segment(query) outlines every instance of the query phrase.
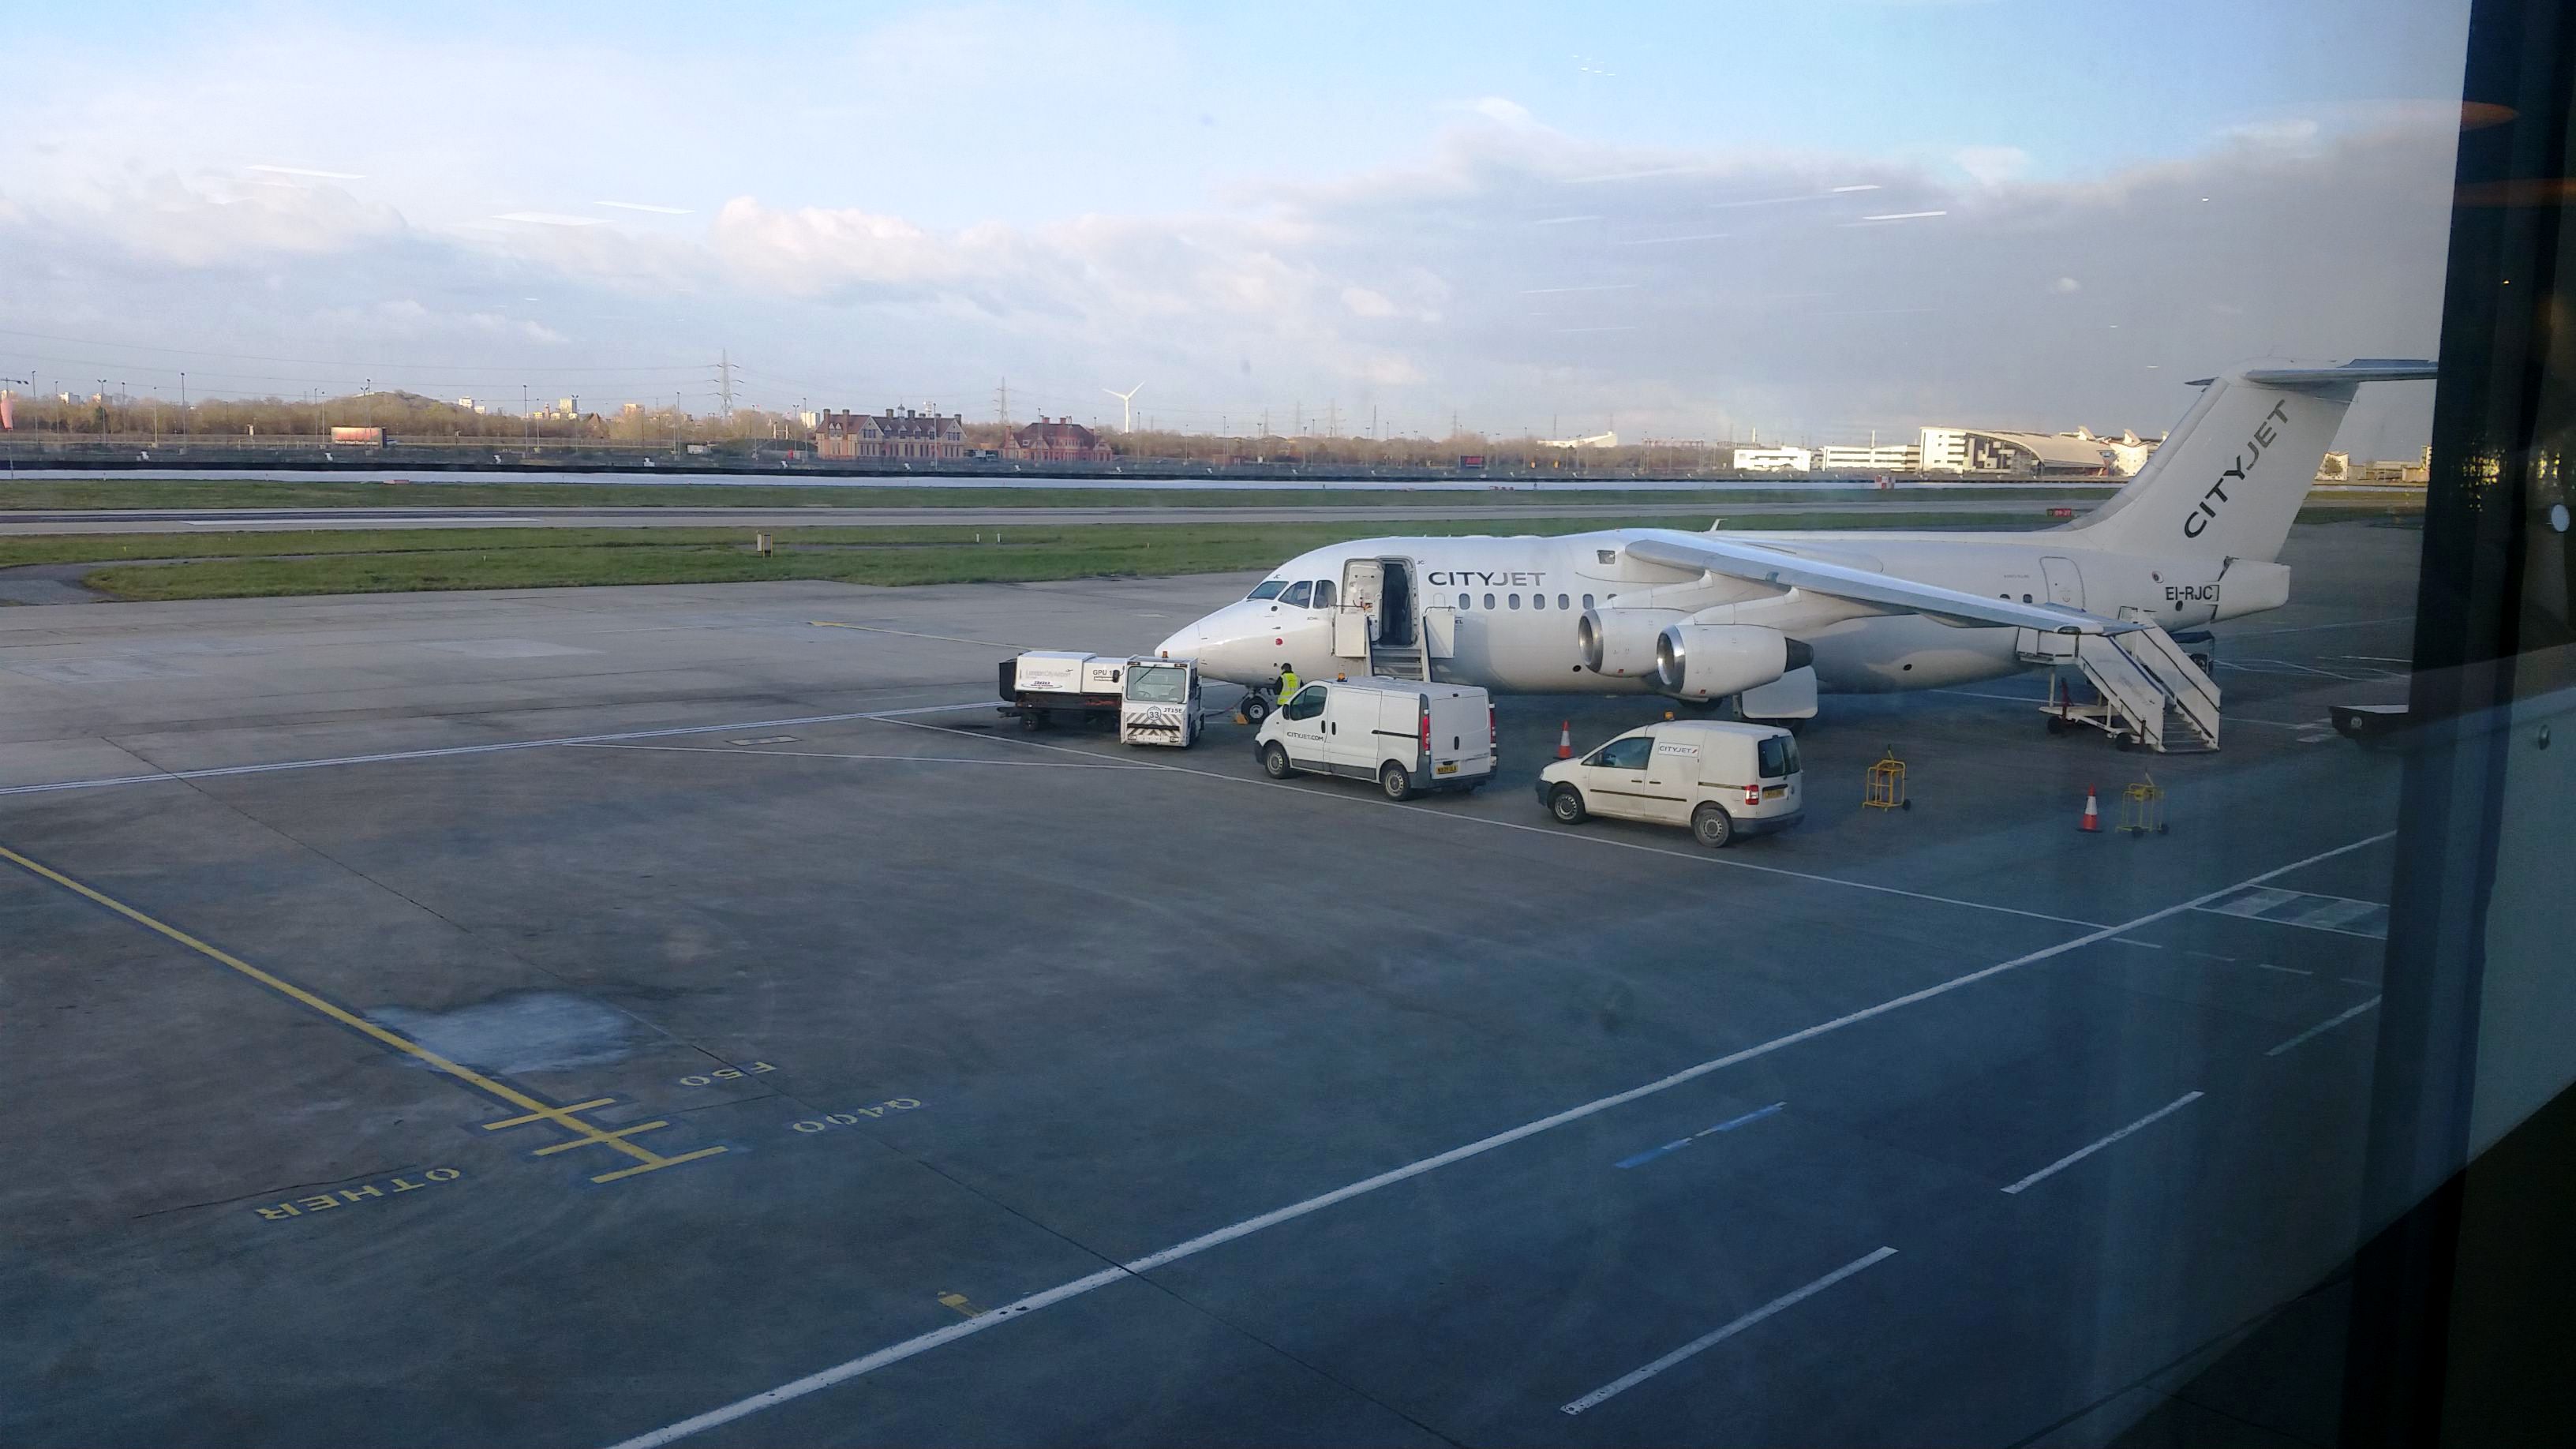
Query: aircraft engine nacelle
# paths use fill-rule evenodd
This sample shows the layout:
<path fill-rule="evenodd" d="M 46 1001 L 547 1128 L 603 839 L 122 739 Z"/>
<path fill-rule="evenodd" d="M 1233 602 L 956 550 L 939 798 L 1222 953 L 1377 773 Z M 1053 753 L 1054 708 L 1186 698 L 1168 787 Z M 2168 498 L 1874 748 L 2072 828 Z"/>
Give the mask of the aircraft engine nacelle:
<path fill-rule="evenodd" d="M 1700 625 L 1676 623 L 1663 628 L 1654 643 L 1656 681 L 1665 692 L 1687 699 L 1717 699 L 1768 684 L 1812 663 L 1812 648 L 1771 628 L 1745 625 Z"/>
<path fill-rule="evenodd" d="M 1611 677 L 1650 677 L 1655 674 L 1658 633 L 1685 616 L 1678 609 L 1598 608 L 1586 609 L 1577 624 L 1578 647 L 1587 669 Z"/>

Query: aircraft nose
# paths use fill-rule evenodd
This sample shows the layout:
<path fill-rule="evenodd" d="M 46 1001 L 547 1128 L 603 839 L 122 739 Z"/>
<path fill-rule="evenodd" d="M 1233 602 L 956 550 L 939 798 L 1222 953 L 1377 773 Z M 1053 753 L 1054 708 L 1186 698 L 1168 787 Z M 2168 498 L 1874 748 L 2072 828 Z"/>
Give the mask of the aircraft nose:
<path fill-rule="evenodd" d="M 1156 651 L 1159 657 L 1177 659 L 1203 657 L 1208 643 L 1206 632 L 1200 624 L 1194 623 L 1173 633 L 1159 644 Z"/>

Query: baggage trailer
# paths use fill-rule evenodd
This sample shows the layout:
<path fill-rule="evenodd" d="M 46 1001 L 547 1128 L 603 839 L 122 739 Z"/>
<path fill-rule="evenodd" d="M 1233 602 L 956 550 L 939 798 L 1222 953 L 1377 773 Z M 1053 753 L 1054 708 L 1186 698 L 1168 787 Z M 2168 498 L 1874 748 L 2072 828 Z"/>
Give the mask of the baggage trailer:
<path fill-rule="evenodd" d="M 1024 729 L 1034 731 L 1061 725 L 1109 724 L 1117 729 L 1122 743 L 1191 746 L 1199 734 L 1200 680 L 1195 661 L 1041 650 L 1028 652 L 998 665 L 999 714 L 1018 719 Z"/>

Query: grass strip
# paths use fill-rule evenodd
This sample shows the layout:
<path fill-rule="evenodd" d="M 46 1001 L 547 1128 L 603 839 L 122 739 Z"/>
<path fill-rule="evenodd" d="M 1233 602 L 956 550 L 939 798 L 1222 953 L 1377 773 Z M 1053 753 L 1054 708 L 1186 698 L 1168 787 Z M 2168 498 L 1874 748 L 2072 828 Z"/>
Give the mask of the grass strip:
<path fill-rule="evenodd" d="M 765 557 L 750 551 L 746 529 L 530 529 L 267 532 L 219 534 L 50 536 L 0 540 L 0 565 L 99 561 L 83 582 L 122 599 L 159 600 L 405 591 L 808 580 L 878 585 L 1032 581 L 1091 576 L 1149 576 L 1263 570 L 1310 548 L 1382 533 L 1384 526 L 1358 520 L 1315 524 L 1069 525 L 979 531 L 959 528 L 791 529 L 773 534 L 779 551 Z M 2017 514 L 1781 514 L 1730 516 L 1729 523 L 1755 529 L 1856 530 L 1863 528 L 2026 529 L 2048 522 Z M 1558 534 L 1627 526 L 1669 526 L 1671 519 L 1513 519 L 1529 533 Z M 1414 524 L 1415 536 L 1453 536 L 1491 531 L 1485 522 Z M 2305 523 L 2383 517 L 2386 510 L 2303 509 Z M 166 557 L 182 547 L 193 562 L 115 565 L 113 561 Z"/>

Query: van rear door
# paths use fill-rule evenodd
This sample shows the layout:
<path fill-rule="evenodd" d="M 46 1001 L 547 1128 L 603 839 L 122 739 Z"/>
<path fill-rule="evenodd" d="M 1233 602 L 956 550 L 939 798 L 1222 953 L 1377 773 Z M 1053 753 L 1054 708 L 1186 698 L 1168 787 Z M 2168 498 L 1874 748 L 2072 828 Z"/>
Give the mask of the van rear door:
<path fill-rule="evenodd" d="M 1766 804 L 1784 800 L 1795 804 L 1799 794 L 1801 766 L 1796 740 L 1785 733 L 1766 736 L 1757 742 L 1757 767 L 1761 798 Z"/>
<path fill-rule="evenodd" d="M 1491 729 L 1487 700 L 1481 690 L 1434 690 L 1416 698 L 1427 701 L 1431 728 L 1430 764 L 1435 781 L 1485 775 L 1491 767 Z"/>

